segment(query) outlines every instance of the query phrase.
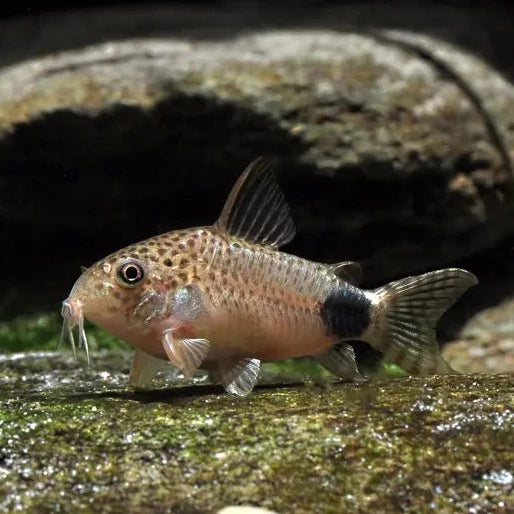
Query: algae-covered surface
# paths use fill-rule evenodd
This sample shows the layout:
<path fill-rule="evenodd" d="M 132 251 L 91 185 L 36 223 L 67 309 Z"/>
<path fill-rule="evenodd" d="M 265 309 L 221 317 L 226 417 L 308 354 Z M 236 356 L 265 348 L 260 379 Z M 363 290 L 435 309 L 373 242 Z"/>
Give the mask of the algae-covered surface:
<path fill-rule="evenodd" d="M 469 375 L 372 381 L 365 384 L 331 384 L 324 386 L 295 384 L 258 387 L 248 398 L 234 398 L 198 379 L 195 385 L 136 392 L 126 387 L 127 354 L 105 352 L 95 357 L 92 368 L 78 368 L 67 353 L 8 354 L 0 358 L 0 509 L 8 511 L 45 512 L 213 512 L 227 504 L 254 504 L 281 512 L 511 512 L 514 507 L 514 377 L 505 375 Z"/>

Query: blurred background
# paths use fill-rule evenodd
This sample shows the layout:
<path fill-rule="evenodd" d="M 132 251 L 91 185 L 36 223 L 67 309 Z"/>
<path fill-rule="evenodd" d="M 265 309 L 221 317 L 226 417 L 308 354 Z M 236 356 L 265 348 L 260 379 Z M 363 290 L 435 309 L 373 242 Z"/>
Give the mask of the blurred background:
<path fill-rule="evenodd" d="M 259 154 L 277 156 L 281 164 L 280 180 L 297 221 L 298 235 L 286 251 L 326 263 L 352 259 L 362 263 L 364 287 L 375 287 L 394 278 L 450 265 L 464 266 L 477 274 L 481 283 L 450 312 L 439 328 L 448 359 L 464 370 L 514 370 L 512 249 L 514 242 L 512 151 L 514 147 L 513 5 L 508 2 L 310 2 L 201 2 L 149 4 L 122 2 L 4 7 L 0 23 L 0 189 L 1 265 L 5 271 L 0 306 L 0 350 L 53 348 L 57 338 L 60 305 L 79 273 L 79 269 L 128 244 L 171 229 L 210 223 L 216 219 L 231 185 L 243 168 Z M 99 344 L 113 344 L 106 336 L 98 335 Z"/>

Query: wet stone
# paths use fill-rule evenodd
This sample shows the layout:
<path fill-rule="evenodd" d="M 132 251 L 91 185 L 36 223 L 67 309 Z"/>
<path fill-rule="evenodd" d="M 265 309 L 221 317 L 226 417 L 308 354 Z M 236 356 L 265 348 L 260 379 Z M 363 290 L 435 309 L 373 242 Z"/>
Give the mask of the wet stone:
<path fill-rule="evenodd" d="M 445 359 L 459 371 L 464 372 L 510 373 L 514 375 L 514 298 L 507 298 L 488 308 L 479 311 L 468 319 L 458 334 L 457 338 L 448 343 L 443 350 Z"/>
<path fill-rule="evenodd" d="M 259 506 L 277 512 L 510 512 L 514 503 L 514 379 L 506 375 L 469 375 L 373 381 L 363 385 L 329 384 L 324 386 L 295 384 L 258 387 L 248 398 L 234 398 L 207 384 L 201 376 L 191 385 L 135 392 L 126 386 L 128 355 L 109 351 L 93 357 L 93 366 L 86 370 L 74 365 L 70 355 L 46 353 L 3 356 L 0 362 L 0 510 L 32 512 L 214 512 L 228 505 Z"/>

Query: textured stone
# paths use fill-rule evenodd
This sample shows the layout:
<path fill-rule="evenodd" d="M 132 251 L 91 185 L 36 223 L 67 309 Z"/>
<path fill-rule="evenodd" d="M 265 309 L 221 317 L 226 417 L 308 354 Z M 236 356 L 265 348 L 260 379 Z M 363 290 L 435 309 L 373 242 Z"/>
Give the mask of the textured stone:
<path fill-rule="evenodd" d="M 458 370 L 463 372 L 504 373 L 514 374 L 514 299 L 511 298 L 477 313 L 466 322 L 458 338 L 445 346 L 444 353 L 445 358 Z"/>
<path fill-rule="evenodd" d="M 95 356 L 93 369 L 74 368 L 69 355 L 27 355 L 1 358 L 0 367 L 0 510 L 32 513 L 51 512 L 214 512 L 227 505 L 255 505 L 281 513 L 342 512 L 420 513 L 429 512 L 511 512 L 513 505 L 514 392 L 512 376 L 452 376 L 375 381 L 359 385 L 258 387 L 248 398 L 238 399 L 221 393 L 221 388 L 203 385 L 134 393 L 123 385 L 127 379 L 114 355 Z"/>

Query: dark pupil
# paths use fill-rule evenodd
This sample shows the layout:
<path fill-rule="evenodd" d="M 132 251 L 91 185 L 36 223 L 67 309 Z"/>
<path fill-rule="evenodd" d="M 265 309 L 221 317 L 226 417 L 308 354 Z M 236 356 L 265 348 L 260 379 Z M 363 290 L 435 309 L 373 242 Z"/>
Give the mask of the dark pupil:
<path fill-rule="evenodd" d="M 140 277 L 140 273 L 138 268 L 133 265 L 132 265 L 125 267 L 124 274 L 127 281 L 132 282 L 136 280 Z"/>

